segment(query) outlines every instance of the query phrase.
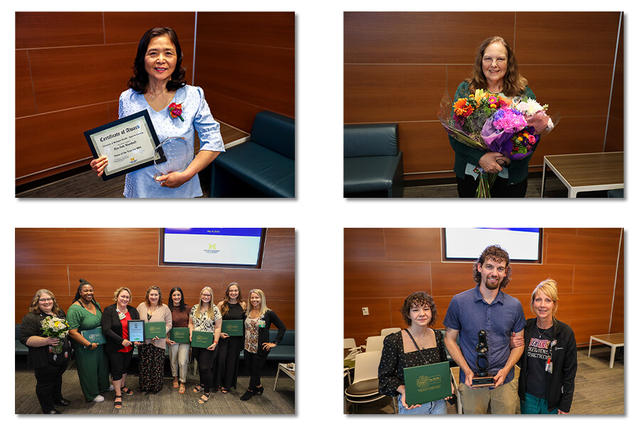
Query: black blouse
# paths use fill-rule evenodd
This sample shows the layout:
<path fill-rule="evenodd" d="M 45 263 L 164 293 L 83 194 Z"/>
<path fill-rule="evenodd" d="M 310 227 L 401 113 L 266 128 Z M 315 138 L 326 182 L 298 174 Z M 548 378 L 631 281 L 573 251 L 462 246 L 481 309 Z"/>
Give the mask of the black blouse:
<path fill-rule="evenodd" d="M 378 370 L 379 388 L 380 393 L 385 395 L 392 396 L 398 396 L 397 387 L 404 384 L 404 368 L 424 365 L 426 360 L 427 364 L 442 362 L 447 360 L 443 336 L 442 331 L 434 331 L 436 340 L 436 347 L 413 351 L 405 353 L 403 344 L 402 331 L 391 334 L 385 337 L 381 358 Z M 410 345 L 415 348 L 413 341 Z"/>

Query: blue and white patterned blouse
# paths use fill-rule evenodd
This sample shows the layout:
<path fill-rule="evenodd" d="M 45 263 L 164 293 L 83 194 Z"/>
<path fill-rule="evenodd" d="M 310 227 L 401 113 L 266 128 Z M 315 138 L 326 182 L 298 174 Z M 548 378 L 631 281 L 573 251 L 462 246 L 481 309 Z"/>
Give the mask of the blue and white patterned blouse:
<path fill-rule="evenodd" d="M 219 123 L 214 120 L 204 96 L 203 90 L 199 87 L 186 85 L 178 90 L 169 104 L 173 103 L 182 104 L 182 115 L 184 121 L 170 116 L 168 106 L 159 112 L 154 110 L 148 103 L 142 94 L 136 92 L 132 89 L 128 89 L 121 94 L 119 100 L 119 119 L 146 109 L 149 114 L 157 135 L 160 141 L 170 137 L 183 137 L 187 142 L 193 159 L 194 134 L 197 130 L 200 141 L 200 150 L 225 152 Z M 152 165 L 147 167 L 128 173 L 125 180 L 124 196 L 130 198 L 191 198 L 198 197 L 203 195 L 197 173 L 193 178 L 177 188 L 171 188 L 162 186 L 154 179 L 155 169 Z"/>

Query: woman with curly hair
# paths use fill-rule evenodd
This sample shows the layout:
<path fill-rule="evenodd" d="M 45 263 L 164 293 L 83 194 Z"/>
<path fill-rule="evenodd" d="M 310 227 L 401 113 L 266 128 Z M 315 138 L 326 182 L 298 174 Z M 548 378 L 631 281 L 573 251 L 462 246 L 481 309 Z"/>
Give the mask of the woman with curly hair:
<path fill-rule="evenodd" d="M 401 311 L 403 318 L 409 327 L 386 336 L 384 342 L 378 373 L 380 393 L 397 398 L 399 414 L 446 414 L 446 408 L 445 399 L 419 404 L 410 405 L 406 403 L 404 376 L 404 368 L 418 366 L 446 361 L 447 357 L 442 332 L 431 329 L 436 320 L 437 310 L 433 299 L 427 292 L 414 292 L 405 299 Z"/>

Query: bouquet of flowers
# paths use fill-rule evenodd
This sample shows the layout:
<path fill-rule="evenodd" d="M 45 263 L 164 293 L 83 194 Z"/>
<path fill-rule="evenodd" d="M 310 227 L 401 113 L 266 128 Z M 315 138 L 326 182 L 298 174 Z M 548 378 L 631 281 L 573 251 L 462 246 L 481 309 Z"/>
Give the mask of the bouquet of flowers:
<path fill-rule="evenodd" d="M 46 316 L 41 323 L 42 330 L 44 336 L 49 337 L 59 338 L 60 339 L 59 343 L 50 347 L 50 351 L 55 354 L 59 354 L 62 353 L 63 347 L 63 340 L 67 337 L 70 327 L 66 320 L 53 316 Z"/>
<path fill-rule="evenodd" d="M 553 127 L 553 121 L 546 115 L 547 105 L 541 105 L 533 99 L 522 97 L 516 97 L 511 100 L 507 98 L 479 89 L 467 97 L 458 99 L 452 104 L 446 96 L 441 103 L 440 112 L 438 116 L 441 123 L 451 137 L 470 147 L 490 152 L 498 152 L 512 160 L 519 160 L 525 158 L 531 154 L 542 133 L 550 131 Z M 479 167 L 480 179 L 476 196 L 486 198 L 490 197 L 490 188 L 496 178 L 496 174 L 488 174 Z"/>

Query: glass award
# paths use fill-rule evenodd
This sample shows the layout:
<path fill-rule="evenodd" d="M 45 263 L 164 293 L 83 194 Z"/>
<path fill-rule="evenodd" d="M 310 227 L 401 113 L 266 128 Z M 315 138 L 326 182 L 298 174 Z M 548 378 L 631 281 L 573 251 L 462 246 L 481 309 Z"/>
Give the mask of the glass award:
<path fill-rule="evenodd" d="M 163 153 L 164 157 L 160 155 L 154 156 L 154 166 L 156 170 L 155 177 L 165 175 L 171 172 L 183 172 L 192 160 L 191 151 L 188 143 L 185 138 L 179 137 L 170 137 L 163 140 L 156 148 L 156 152 Z"/>

